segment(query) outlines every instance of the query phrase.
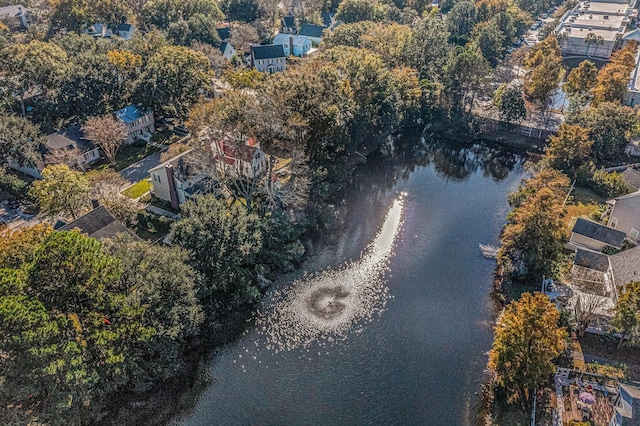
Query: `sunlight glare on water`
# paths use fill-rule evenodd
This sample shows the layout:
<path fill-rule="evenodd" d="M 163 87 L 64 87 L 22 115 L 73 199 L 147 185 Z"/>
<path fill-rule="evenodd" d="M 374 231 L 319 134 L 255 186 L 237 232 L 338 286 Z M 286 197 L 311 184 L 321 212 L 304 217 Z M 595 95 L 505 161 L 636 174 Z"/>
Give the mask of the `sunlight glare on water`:
<path fill-rule="evenodd" d="M 260 331 L 267 339 L 267 349 L 280 350 L 290 350 L 296 348 L 305 348 L 314 343 L 323 346 L 345 337 L 351 332 L 358 332 L 364 324 L 371 321 L 384 310 L 389 291 L 381 277 L 386 267 L 402 225 L 402 197 L 394 201 L 387 213 L 385 221 L 373 242 L 368 247 L 360 260 L 344 265 L 338 269 L 330 269 L 294 281 L 291 286 L 275 294 L 269 309 L 261 313 L 257 320 Z"/>

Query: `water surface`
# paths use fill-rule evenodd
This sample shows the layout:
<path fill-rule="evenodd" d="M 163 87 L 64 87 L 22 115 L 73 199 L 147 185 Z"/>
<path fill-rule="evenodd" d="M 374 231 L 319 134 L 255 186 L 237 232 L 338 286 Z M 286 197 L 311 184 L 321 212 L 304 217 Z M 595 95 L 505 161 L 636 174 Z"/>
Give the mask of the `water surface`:
<path fill-rule="evenodd" d="M 520 156 L 481 145 L 456 147 L 446 144 L 431 144 L 394 159 L 373 160 L 359 169 L 342 197 L 335 204 L 336 217 L 343 225 L 310 250 L 310 258 L 299 275 L 286 278 L 274 286 L 245 336 L 211 360 L 210 371 L 213 381 L 205 390 L 193 410 L 175 422 L 188 425 L 469 425 L 491 343 L 492 306 L 489 299 L 494 263 L 481 257 L 478 244 L 496 244 L 508 208 L 505 195 L 516 187 L 523 175 Z"/>

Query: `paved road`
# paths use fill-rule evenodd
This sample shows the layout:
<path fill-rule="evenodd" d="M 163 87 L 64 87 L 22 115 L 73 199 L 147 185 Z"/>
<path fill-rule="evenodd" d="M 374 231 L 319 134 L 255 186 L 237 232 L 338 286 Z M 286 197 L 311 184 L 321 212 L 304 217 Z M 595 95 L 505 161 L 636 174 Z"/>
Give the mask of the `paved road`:
<path fill-rule="evenodd" d="M 122 176 L 128 181 L 132 184 L 142 180 L 149 176 L 148 171 L 153 168 L 161 164 L 160 157 L 163 151 L 160 151 L 142 159 L 119 172 Z"/>

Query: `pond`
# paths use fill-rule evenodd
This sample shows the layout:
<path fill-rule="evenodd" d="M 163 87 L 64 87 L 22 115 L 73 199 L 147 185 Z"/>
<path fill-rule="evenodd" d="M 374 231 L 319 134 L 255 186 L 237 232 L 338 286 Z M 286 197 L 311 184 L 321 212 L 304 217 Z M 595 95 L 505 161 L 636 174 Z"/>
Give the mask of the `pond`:
<path fill-rule="evenodd" d="M 211 382 L 190 412 L 174 420 L 175 425 L 471 425 L 491 343 L 495 306 L 490 297 L 495 263 L 482 257 L 478 244 L 496 244 L 508 210 L 507 193 L 515 189 L 523 176 L 523 158 L 511 152 L 484 145 L 453 146 L 445 143 L 415 143 L 413 148 L 392 158 L 373 158 L 357 169 L 350 184 L 334 205 L 337 229 L 313 245 L 300 273 L 285 277 L 273 286 L 244 336 L 210 361 Z"/>

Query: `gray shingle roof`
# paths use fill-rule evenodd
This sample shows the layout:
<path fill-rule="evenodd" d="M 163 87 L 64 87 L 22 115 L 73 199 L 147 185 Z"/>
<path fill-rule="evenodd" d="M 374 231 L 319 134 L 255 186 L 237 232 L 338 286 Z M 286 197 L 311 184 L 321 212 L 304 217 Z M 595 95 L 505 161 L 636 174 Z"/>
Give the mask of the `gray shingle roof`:
<path fill-rule="evenodd" d="M 216 29 L 217 32 L 219 36 L 222 41 L 229 40 L 231 37 L 231 32 L 230 28 L 226 27 L 222 27 L 224 28 L 220 28 Z"/>
<path fill-rule="evenodd" d="M 282 58 L 286 57 L 282 45 L 264 45 L 260 46 L 253 46 L 251 47 L 253 54 L 254 59 L 259 60 L 265 59 Z"/>
<path fill-rule="evenodd" d="M 131 31 L 133 27 L 132 25 L 127 23 L 128 24 L 122 24 L 118 25 L 118 31 Z"/>
<path fill-rule="evenodd" d="M 295 18 L 296 17 L 289 15 L 282 17 L 283 26 L 289 28 L 295 28 Z"/>
<path fill-rule="evenodd" d="M 571 232 L 581 235 L 617 248 L 620 248 L 625 238 L 625 233 L 581 218 L 579 218 L 573 228 Z"/>
<path fill-rule="evenodd" d="M 636 190 L 640 189 L 640 172 L 639 172 L 629 167 L 621 173 L 621 176 L 625 183 L 626 183 L 634 189 Z"/>
<path fill-rule="evenodd" d="M 322 17 L 323 23 L 325 27 L 329 27 L 332 23 L 333 21 L 334 13 L 326 12 L 324 13 L 322 13 Z"/>
<path fill-rule="evenodd" d="M 625 285 L 630 282 L 640 281 L 640 246 L 623 251 L 610 257 L 616 287 L 617 286 Z"/>
<path fill-rule="evenodd" d="M 322 34 L 326 27 L 324 26 L 306 23 L 304 23 L 299 31 L 299 35 L 318 38 L 322 38 Z"/>
<path fill-rule="evenodd" d="M 583 267 L 601 272 L 607 272 L 609 267 L 609 263 L 608 256 L 603 254 L 585 250 L 578 249 L 575 257 L 574 264 Z"/>
<path fill-rule="evenodd" d="M 60 228 L 59 231 L 70 231 L 77 228 L 83 233 L 92 238 L 100 239 L 107 238 L 114 238 L 117 234 L 124 233 L 138 238 L 103 206 L 100 206 L 72 222 Z"/>

